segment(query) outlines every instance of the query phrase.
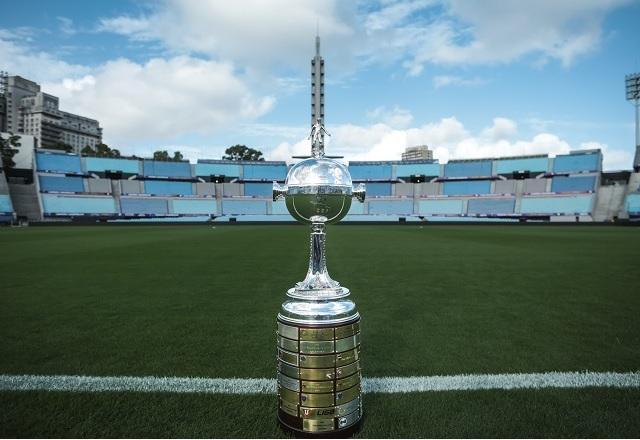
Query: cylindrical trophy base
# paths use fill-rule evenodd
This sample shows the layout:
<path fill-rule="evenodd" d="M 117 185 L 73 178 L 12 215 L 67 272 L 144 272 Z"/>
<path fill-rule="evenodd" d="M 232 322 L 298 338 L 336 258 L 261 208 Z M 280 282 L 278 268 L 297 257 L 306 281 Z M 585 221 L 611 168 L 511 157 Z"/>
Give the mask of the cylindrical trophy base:
<path fill-rule="evenodd" d="M 360 320 L 357 314 L 354 320 L 344 324 L 328 326 L 307 326 L 278 319 L 277 341 L 278 345 L 278 418 L 283 426 L 295 432 L 313 435 L 344 434 L 356 427 L 362 416 L 361 374 L 360 357 Z"/>

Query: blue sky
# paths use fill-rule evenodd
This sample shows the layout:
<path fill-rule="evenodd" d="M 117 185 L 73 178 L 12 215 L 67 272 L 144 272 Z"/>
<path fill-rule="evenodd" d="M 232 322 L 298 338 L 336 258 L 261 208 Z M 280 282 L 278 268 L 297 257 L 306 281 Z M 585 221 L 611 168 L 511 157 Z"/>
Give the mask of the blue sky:
<path fill-rule="evenodd" d="M 248 0 L 233 2 L 194 0 L 151 1 L 23 1 L 4 9 L 0 19 L 0 69 L 39 81 L 45 90 L 61 97 L 61 108 L 100 119 L 106 142 L 126 153 L 149 154 L 158 148 L 183 151 L 191 159 L 220 157 L 227 146 L 240 142 L 261 149 L 269 159 L 287 159 L 293 154 L 306 154 L 310 107 L 309 61 L 313 54 L 316 25 L 320 30 L 326 67 L 326 122 L 332 135 L 328 149 L 331 154 L 343 154 L 349 159 L 397 159 L 406 146 L 425 143 L 433 148 L 438 159 L 486 157 L 544 153 L 557 154 L 580 148 L 603 148 L 606 169 L 630 168 L 634 149 L 633 107 L 624 100 L 624 74 L 640 71 L 640 2 L 617 0 L 550 1 L 486 1 L 432 0 L 361 2 L 278 0 Z"/>

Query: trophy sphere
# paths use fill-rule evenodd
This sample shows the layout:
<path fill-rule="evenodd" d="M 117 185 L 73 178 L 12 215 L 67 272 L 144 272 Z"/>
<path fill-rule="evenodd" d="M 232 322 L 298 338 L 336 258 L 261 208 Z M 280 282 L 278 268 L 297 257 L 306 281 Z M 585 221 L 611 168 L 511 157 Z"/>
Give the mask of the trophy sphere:
<path fill-rule="evenodd" d="M 311 223 L 319 217 L 325 219 L 324 223 L 336 223 L 344 217 L 350 209 L 353 191 L 351 176 L 346 166 L 332 159 L 321 157 L 313 157 L 300 162 L 291 168 L 287 176 L 286 183 L 287 191 L 285 195 L 286 206 L 291 215 L 299 221 L 305 223 Z"/>

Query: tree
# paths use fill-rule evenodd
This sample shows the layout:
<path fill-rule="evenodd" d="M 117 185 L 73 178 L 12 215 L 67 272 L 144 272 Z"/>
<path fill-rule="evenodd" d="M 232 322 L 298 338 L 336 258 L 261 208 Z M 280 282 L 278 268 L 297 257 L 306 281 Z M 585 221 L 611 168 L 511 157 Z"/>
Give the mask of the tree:
<path fill-rule="evenodd" d="M 112 158 L 120 158 L 121 156 L 120 152 L 116 149 L 111 149 L 107 144 L 101 143 L 96 145 L 95 149 L 87 145 L 81 150 L 81 154 L 87 156 L 103 157 Z"/>
<path fill-rule="evenodd" d="M 153 153 L 153 158 L 154 160 L 163 161 L 168 161 L 169 159 L 169 155 L 167 151 L 165 150 L 158 150 Z"/>
<path fill-rule="evenodd" d="M 20 136 L 11 134 L 6 139 L 0 135 L 0 163 L 2 167 L 7 169 L 15 167 L 15 163 L 13 160 L 14 155 L 18 153 L 17 149 L 12 147 L 20 147 Z"/>
<path fill-rule="evenodd" d="M 221 158 L 226 160 L 243 161 L 264 161 L 263 153 L 261 151 L 238 144 L 225 149 L 225 155 Z"/>
<path fill-rule="evenodd" d="M 46 149 L 60 150 L 69 153 L 73 151 L 73 147 L 70 145 L 63 142 L 58 142 L 54 144 L 46 147 Z"/>
<path fill-rule="evenodd" d="M 179 162 L 183 160 L 184 158 L 181 152 L 179 151 L 175 151 L 171 157 L 169 153 L 167 150 L 159 150 L 154 152 L 153 157 L 154 160 L 163 161 L 168 161 Z"/>

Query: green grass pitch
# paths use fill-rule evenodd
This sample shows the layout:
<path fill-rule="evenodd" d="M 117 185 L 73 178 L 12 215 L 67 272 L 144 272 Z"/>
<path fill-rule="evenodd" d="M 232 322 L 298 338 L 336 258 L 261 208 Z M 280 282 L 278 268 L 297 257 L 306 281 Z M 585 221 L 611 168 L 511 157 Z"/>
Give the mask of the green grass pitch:
<path fill-rule="evenodd" d="M 0 228 L 0 374 L 58 374 L 229 377 L 275 377 L 275 319 L 286 290 L 305 276 L 308 247 L 307 226 L 128 226 Z M 556 226 L 337 226 L 328 227 L 328 266 L 332 277 L 351 289 L 362 316 L 364 376 L 393 376 L 564 371 L 640 371 L 640 232 L 637 228 Z M 365 418 L 359 437 L 448 437 L 638 437 L 640 433 L 640 389 L 600 389 L 439 392 L 364 396 Z M 277 426 L 275 396 L 109 393 L 0 392 L 0 436 L 95 437 L 286 437 Z"/>

